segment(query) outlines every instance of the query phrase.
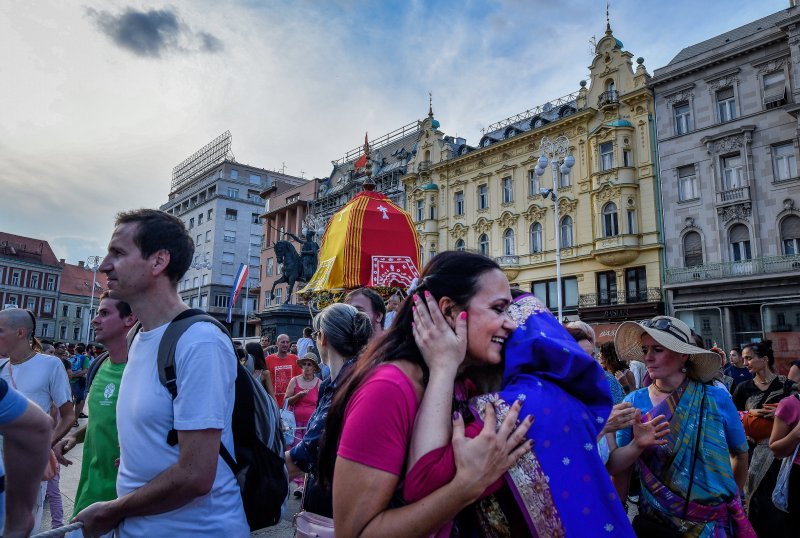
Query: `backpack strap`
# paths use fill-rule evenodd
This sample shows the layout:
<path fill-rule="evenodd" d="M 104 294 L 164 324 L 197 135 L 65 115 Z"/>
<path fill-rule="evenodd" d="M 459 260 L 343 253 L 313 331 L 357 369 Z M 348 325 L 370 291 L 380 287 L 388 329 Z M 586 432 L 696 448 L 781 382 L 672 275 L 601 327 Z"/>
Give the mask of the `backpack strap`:
<path fill-rule="evenodd" d="M 103 362 L 104 362 L 108 359 L 109 355 L 108 351 L 105 351 L 99 356 L 95 359 L 89 368 L 86 378 L 86 383 L 87 391 L 91 386 L 93 380 L 100 368 Z"/>

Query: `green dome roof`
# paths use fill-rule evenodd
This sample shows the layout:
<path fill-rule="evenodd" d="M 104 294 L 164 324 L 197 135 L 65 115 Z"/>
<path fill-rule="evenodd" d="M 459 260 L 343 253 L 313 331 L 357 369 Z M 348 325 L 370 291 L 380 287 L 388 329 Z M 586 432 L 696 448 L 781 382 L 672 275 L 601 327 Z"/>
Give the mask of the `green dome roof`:
<path fill-rule="evenodd" d="M 437 120 L 433 118 L 431 124 L 433 129 L 438 129 L 440 126 L 440 122 Z"/>
<path fill-rule="evenodd" d="M 607 123 L 608 126 L 615 127 L 634 127 L 632 123 L 626 120 L 620 119 L 616 120 L 614 120 Z"/>
<path fill-rule="evenodd" d="M 434 183 L 429 183 L 427 184 L 422 186 L 421 189 L 427 191 L 439 190 L 439 187 Z"/>

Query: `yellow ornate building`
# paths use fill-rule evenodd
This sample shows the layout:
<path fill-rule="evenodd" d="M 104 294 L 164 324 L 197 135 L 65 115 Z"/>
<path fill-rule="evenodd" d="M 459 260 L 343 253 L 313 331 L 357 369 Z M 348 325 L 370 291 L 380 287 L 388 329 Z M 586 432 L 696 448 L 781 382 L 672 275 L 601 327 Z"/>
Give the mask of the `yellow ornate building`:
<path fill-rule="evenodd" d="M 532 291 L 556 311 L 556 225 L 559 229 L 564 314 L 598 324 L 645 318 L 663 312 L 661 289 L 661 239 L 659 233 L 658 183 L 655 164 L 653 100 L 647 85 L 649 76 L 640 57 L 634 70 L 631 56 L 609 28 L 597 44 L 589 84 L 582 80 L 579 91 L 491 125 L 475 148 L 464 140 L 443 135 L 431 111 L 421 125 L 415 153 L 404 180 L 407 196 L 407 208 L 419 230 L 423 261 L 441 250 L 464 249 L 479 251 L 497 259 L 514 285 Z M 552 141 L 561 136 L 568 138 L 568 152 L 576 161 L 569 174 L 558 173 L 554 183 L 551 163 L 541 177 L 534 173 L 544 137 Z M 541 189 L 555 189 L 559 220 L 555 221 L 554 200 L 542 197 Z M 599 328 L 600 338 L 613 336 L 613 326 Z"/>

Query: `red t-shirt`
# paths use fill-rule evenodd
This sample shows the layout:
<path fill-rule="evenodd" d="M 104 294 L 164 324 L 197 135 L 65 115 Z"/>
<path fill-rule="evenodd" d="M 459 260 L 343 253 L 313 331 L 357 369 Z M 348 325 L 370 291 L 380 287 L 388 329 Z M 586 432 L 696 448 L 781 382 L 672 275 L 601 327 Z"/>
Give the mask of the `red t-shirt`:
<path fill-rule="evenodd" d="M 410 443 L 415 418 L 419 403 L 413 383 L 396 365 L 385 364 L 378 367 L 375 371 L 352 396 L 345 410 L 344 423 L 337 456 L 399 476 L 403 475 L 407 448 Z"/>
<path fill-rule="evenodd" d="M 271 377 L 277 403 L 279 407 L 283 406 L 286 390 L 292 378 L 302 374 L 302 370 L 297 364 L 298 357 L 293 354 L 288 354 L 285 358 L 281 359 L 277 354 L 272 354 L 266 357 L 267 367 Z"/>

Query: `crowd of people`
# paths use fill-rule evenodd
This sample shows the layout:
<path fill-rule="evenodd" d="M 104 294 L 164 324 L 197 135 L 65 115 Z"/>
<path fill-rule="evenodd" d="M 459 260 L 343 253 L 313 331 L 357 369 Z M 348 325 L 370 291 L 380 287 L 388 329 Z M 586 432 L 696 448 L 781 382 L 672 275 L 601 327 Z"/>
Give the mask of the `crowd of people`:
<path fill-rule="evenodd" d="M 317 313 L 295 343 L 287 333 L 237 345 L 213 322 L 190 323 L 175 337 L 170 329 L 192 313 L 177 294 L 177 284 L 192 261 L 194 245 L 181 220 L 155 209 L 120 213 L 101 270 L 109 279 L 92 322 L 99 347 L 43 345 L 34 337 L 37 319 L 26 309 L 0 311 L 0 388 L 0 428 L 5 466 L 4 536 L 26 536 L 39 525 L 45 498 L 57 503 L 59 465 L 71 465 L 70 451 L 82 449 L 81 472 L 72 520 L 83 525 L 70 536 L 248 536 L 251 530 L 236 465 L 233 416 L 242 374 L 280 411 L 292 414 L 292 432 L 284 446 L 285 475 L 303 508 L 293 519 L 298 536 L 792 536 L 800 529 L 800 402 L 797 363 L 785 376 L 777 372 L 770 341 L 749 342 L 728 351 L 708 348 L 682 320 L 667 316 L 620 324 L 613 342 L 598 343 L 592 327 L 580 321 L 562 325 L 535 296 L 512 287 L 495 261 L 473 252 L 441 252 L 427 263 L 413 288 L 385 299 L 369 288 L 358 289 Z M 63 524 L 58 506 L 50 504 L 54 528 Z M 172 361 L 165 367 L 162 358 L 167 343 Z M 632 522 L 627 515 L 632 503 L 638 505 Z"/>

